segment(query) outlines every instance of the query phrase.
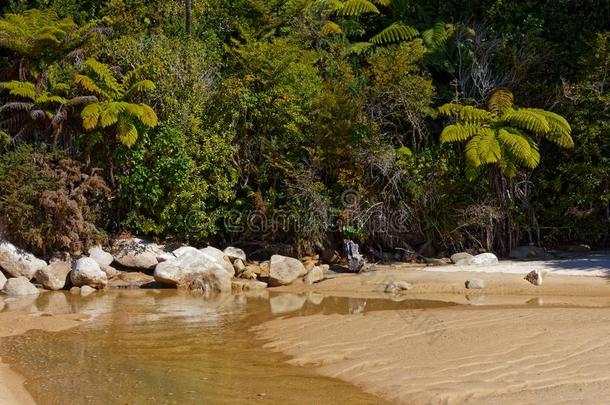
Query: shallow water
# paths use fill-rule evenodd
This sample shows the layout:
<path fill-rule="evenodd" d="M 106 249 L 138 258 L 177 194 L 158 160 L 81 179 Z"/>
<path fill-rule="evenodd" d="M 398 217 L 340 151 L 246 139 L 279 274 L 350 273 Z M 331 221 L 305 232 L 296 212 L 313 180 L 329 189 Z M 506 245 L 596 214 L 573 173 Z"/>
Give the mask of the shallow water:
<path fill-rule="evenodd" d="M 265 291 L 257 295 L 228 295 L 207 299 L 201 296 L 173 290 L 130 290 L 101 292 L 88 297 L 82 297 L 60 292 L 46 293 L 34 300 L 23 299 L 5 303 L 5 310 L 25 310 L 41 314 L 80 313 L 95 318 L 74 329 L 55 333 L 31 331 L 24 335 L 0 339 L 0 356 L 26 378 L 26 387 L 39 404 L 239 404 L 257 401 L 274 404 L 383 404 L 383 400 L 364 393 L 354 386 L 338 380 L 319 376 L 311 370 L 287 365 L 285 356 L 262 349 L 264 342 L 255 340 L 249 329 L 276 316 L 301 316 L 319 313 L 359 313 L 378 310 L 438 307 L 452 305 L 444 302 L 408 299 L 398 302 L 388 300 L 323 297 L 317 294 L 301 295 L 283 293 L 270 296 Z"/>

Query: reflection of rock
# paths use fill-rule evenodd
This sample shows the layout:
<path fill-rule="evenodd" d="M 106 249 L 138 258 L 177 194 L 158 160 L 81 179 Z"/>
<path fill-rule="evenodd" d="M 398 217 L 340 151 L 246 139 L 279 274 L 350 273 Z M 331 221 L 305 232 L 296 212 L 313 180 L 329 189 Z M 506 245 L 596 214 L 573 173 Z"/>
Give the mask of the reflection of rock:
<path fill-rule="evenodd" d="M 68 302 L 66 294 L 62 292 L 56 291 L 51 291 L 40 295 L 36 302 L 36 306 L 40 309 L 40 311 L 52 314 L 67 314 L 72 312 L 71 308 Z"/>
<path fill-rule="evenodd" d="M 36 303 L 38 295 L 27 295 L 23 296 L 17 296 L 9 297 L 5 298 L 5 306 L 7 310 L 12 311 L 37 312 Z"/>
<path fill-rule="evenodd" d="M 3 308 L 4 310 L 5 305 L 3 296 L 0 295 L 0 312 L 2 312 Z"/>
<path fill-rule="evenodd" d="M 95 289 L 87 285 L 83 286 L 82 286 L 80 290 L 80 295 L 86 297 L 97 291 Z"/>
<path fill-rule="evenodd" d="M 5 276 L 0 269 L 0 290 L 2 290 L 3 289 L 5 284 L 7 280 Z"/>
<path fill-rule="evenodd" d="M 323 301 L 325 296 L 319 293 L 312 292 L 308 292 L 307 295 L 307 300 L 313 304 L 316 305 L 320 305 Z"/>
<path fill-rule="evenodd" d="M 403 281 L 392 281 L 388 283 L 387 283 L 385 287 L 384 292 L 389 293 L 400 293 L 405 292 L 412 289 L 412 285 L 410 283 Z"/>
<path fill-rule="evenodd" d="M 306 302 L 306 298 L 305 296 L 289 293 L 283 293 L 276 296 L 270 298 L 271 313 L 275 314 L 279 314 L 293 312 L 301 309 Z"/>
<path fill-rule="evenodd" d="M 60 260 L 54 260 L 46 267 L 38 270 L 35 274 L 36 281 L 41 284 L 45 289 L 52 290 L 62 290 L 66 285 L 71 268 L 71 262 Z"/>
<path fill-rule="evenodd" d="M 473 305 L 484 305 L 485 303 L 485 297 L 482 295 L 476 295 L 472 296 L 470 295 L 466 295 L 465 298 Z"/>
<path fill-rule="evenodd" d="M 18 277 L 14 278 L 9 278 L 5 284 L 4 289 L 3 288 L 4 293 L 10 296 L 19 296 L 38 295 L 39 293 L 38 289 L 25 277 Z"/>
<path fill-rule="evenodd" d="M 364 312 L 367 303 L 367 299 L 355 298 L 349 298 L 348 301 L 348 312 L 351 314 L 359 314 Z"/>
<path fill-rule="evenodd" d="M 0 240 L 0 267 L 4 269 L 7 273 L 13 277 L 17 277 L 22 276 L 30 280 L 33 278 L 37 270 L 41 269 L 47 266 L 47 263 L 43 260 L 37 258 L 31 254 L 18 248 L 9 242 L 7 241 Z"/>
<path fill-rule="evenodd" d="M 107 285 L 108 281 L 106 274 L 100 268 L 97 262 L 88 257 L 83 257 L 75 261 L 73 270 L 70 274 L 70 278 L 73 284 L 78 287 L 86 285 L 96 288 L 103 288 Z"/>
<path fill-rule="evenodd" d="M 467 280 L 465 283 L 465 288 L 470 289 L 481 289 L 485 288 L 485 284 L 483 280 L 478 278 L 474 278 Z"/>
<path fill-rule="evenodd" d="M 525 303 L 527 305 L 532 305 L 543 306 L 544 304 L 543 298 L 539 297 L 538 297 L 527 300 Z"/>
<path fill-rule="evenodd" d="M 298 278 L 305 275 L 307 272 L 305 268 L 301 262 L 294 258 L 277 255 L 272 255 L 270 264 L 269 281 L 270 286 L 278 286 L 291 284 L 293 282 Z"/>

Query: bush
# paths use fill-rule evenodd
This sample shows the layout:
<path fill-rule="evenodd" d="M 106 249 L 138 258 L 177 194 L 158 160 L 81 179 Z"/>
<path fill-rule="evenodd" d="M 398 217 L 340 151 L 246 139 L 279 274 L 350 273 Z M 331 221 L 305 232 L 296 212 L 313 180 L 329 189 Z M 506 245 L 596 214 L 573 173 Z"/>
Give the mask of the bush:
<path fill-rule="evenodd" d="M 79 254 L 87 249 L 90 245 L 101 242 L 106 238 L 104 232 L 95 225 L 100 210 L 111 192 L 101 177 L 83 173 L 81 164 L 66 157 L 61 152 L 47 152 L 23 145 L 0 156 L 0 224 L 7 238 L 22 247 L 30 250 L 37 254 L 44 254 L 57 251 L 64 251 L 74 254 Z"/>

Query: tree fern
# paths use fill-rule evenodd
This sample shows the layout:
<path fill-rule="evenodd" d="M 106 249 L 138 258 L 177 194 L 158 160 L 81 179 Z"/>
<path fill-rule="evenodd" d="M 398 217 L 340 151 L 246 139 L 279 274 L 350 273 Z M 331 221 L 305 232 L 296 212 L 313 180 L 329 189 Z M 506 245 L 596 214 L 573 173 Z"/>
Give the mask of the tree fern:
<path fill-rule="evenodd" d="M 504 88 L 492 93 L 487 104 L 488 110 L 452 103 L 439 107 L 439 113 L 455 121 L 445 127 L 440 136 L 441 143 L 458 142 L 466 142 L 465 154 L 467 162 L 467 175 L 469 179 L 478 167 L 495 163 L 506 176 L 515 176 L 519 164 L 531 169 L 538 166 L 541 159 L 537 143 L 533 140 L 532 135 L 543 137 L 565 148 L 573 147 L 570 124 L 564 118 L 555 113 L 539 109 L 525 108 L 516 108 L 513 104 L 513 94 Z"/>
<path fill-rule="evenodd" d="M 341 4 L 343 5 L 337 10 L 337 14 L 344 16 L 358 16 L 369 13 L 379 14 L 378 8 L 371 2 L 367 0 L 348 0 Z"/>
<path fill-rule="evenodd" d="M 411 40 L 412 39 L 419 35 L 419 32 L 414 28 L 398 22 L 392 24 L 371 38 L 370 42 L 378 45 L 381 44 L 385 44 L 394 43 Z"/>
<path fill-rule="evenodd" d="M 74 79 L 75 83 L 87 90 L 98 94 L 103 100 L 87 105 L 82 111 L 81 115 L 83 126 L 87 131 L 96 129 L 107 130 L 111 128 L 116 128 L 116 135 L 120 143 L 130 147 L 136 142 L 138 135 L 136 121 L 147 127 L 155 127 L 158 123 L 158 118 L 155 112 L 149 105 L 142 103 L 134 103 L 130 101 L 137 93 L 150 91 L 155 89 L 154 83 L 149 80 L 141 80 L 131 83 L 139 77 L 142 69 L 139 67 L 127 73 L 121 79 L 117 79 L 109 66 L 93 59 L 88 59 L 85 64 L 85 69 L 90 71 L 93 77 L 82 74 L 75 74 Z"/>

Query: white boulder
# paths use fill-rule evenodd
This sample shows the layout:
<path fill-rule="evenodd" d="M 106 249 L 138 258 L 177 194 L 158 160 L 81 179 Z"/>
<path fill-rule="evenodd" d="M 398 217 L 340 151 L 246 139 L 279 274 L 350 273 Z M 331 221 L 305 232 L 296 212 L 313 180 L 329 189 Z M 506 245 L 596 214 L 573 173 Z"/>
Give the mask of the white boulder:
<path fill-rule="evenodd" d="M 96 261 L 88 257 L 83 257 L 75 261 L 73 270 L 70 274 L 70 279 L 75 286 L 80 287 L 87 285 L 96 288 L 103 288 L 107 285 L 108 281 L 107 275 L 101 269 Z"/>
<path fill-rule="evenodd" d="M 297 279 L 307 274 L 307 271 L 302 263 L 298 260 L 294 258 L 277 255 L 273 255 L 270 262 L 269 279 L 269 286 L 278 286 L 290 284 Z"/>
<path fill-rule="evenodd" d="M 96 261 L 100 266 L 109 266 L 114 261 L 113 256 L 109 253 L 103 250 L 103 248 L 99 245 L 89 248 L 88 253 L 89 257 Z"/>
<path fill-rule="evenodd" d="M 0 290 L 2 290 L 3 289 L 5 284 L 7 280 L 7 279 L 4 274 L 0 271 Z"/>
<path fill-rule="evenodd" d="M 113 257 L 117 262 L 126 267 L 145 270 L 153 269 L 159 262 L 155 250 L 155 245 L 138 238 L 132 238 L 123 240 L 117 241 Z"/>
<path fill-rule="evenodd" d="M 18 277 L 22 276 L 29 280 L 33 279 L 37 270 L 41 269 L 47 266 L 47 263 L 43 260 L 37 258 L 32 254 L 18 248 L 9 242 L 4 240 L 0 242 L 0 266 L 9 274 L 13 277 Z"/>
<path fill-rule="evenodd" d="M 21 277 L 9 278 L 5 284 L 3 290 L 7 295 L 12 296 L 30 296 L 39 294 L 38 290 L 26 277 L 20 276 Z"/>
<path fill-rule="evenodd" d="M 225 248 L 223 253 L 226 256 L 232 261 L 238 259 L 243 260 L 241 261 L 246 262 L 246 256 L 245 252 L 241 249 L 234 247 L 228 246 L 230 247 Z"/>
<path fill-rule="evenodd" d="M 65 287 L 71 270 L 71 262 L 60 260 L 54 260 L 49 265 L 42 269 L 39 269 L 35 274 L 35 280 L 46 289 L 51 290 L 60 290 Z"/>
<path fill-rule="evenodd" d="M 202 289 L 206 291 L 225 292 L 231 291 L 231 277 L 216 260 L 198 251 L 197 253 L 192 252 L 184 252 L 178 257 L 158 264 L 155 269 L 154 274 L 154 280 L 164 285 L 175 286 L 186 286 L 190 288 Z"/>

